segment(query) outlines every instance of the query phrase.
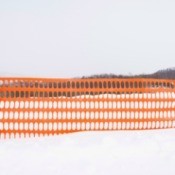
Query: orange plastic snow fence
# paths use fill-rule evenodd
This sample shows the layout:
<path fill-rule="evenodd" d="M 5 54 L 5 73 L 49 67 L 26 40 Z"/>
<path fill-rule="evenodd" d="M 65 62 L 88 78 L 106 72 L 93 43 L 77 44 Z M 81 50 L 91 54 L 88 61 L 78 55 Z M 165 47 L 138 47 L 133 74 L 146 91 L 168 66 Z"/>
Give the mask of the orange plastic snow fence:
<path fill-rule="evenodd" d="M 143 79 L 68 79 L 57 79 L 35 78 L 0 78 L 0 134 L 1 138 L 12 137 L 19 137 L 53 135 L 83 131 L 95 131 L 118 130 L 143 130 L 152 129 L 175 128 L 175 82 L 172 80 Z"/>

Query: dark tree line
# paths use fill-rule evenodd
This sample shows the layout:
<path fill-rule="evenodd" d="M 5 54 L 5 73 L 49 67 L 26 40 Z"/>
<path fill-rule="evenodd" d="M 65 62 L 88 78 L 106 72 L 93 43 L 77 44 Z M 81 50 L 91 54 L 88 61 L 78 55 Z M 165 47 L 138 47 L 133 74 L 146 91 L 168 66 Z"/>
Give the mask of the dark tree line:
<path fill-rule="evenodd" d="M 91 78 L 148 78 L 163 79 L 175 79 L 175 68 L 170 68 L 166 69 L 160 70 L 154 73 L 150 74 L 146 74 L 132 75 L 124 75 L 108 74 L 97 74 L 89 76 L 83 76 L 82 79 Z"/>

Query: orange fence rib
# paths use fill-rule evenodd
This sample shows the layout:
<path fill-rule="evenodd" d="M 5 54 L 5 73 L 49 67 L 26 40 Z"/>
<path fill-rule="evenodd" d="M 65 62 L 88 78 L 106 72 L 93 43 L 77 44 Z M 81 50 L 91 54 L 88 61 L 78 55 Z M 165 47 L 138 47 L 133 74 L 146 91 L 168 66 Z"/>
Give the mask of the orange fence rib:
<path fill-rule="evenodd" d="M 118 130 L 139 130 L 158 129 L 175 128 L 175 85 L 173 80 L 141 79 L 59 79 L 37 78 L 10 78 L 0 78 L 0 135 L 2 138 L 7 137 L 17 137 L 53 135 L 83 131 L 95 131 Z"/>

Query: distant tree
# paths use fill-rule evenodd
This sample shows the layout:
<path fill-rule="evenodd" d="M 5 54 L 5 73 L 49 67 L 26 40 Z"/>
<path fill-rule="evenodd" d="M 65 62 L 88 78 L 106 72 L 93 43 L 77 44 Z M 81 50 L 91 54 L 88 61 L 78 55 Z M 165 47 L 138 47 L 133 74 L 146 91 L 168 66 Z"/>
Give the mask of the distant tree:
<path fill-rule="evenodd" d="M 150 74 L 146 74 L 130 75 L 118 75 L 110 73 L 111 74 L 105 74 L 107 73 L 102 74 L 98 74 L 87 76 L 83 76 L 82 79 L 95 78 L 148 78 L 163 79 L 175 79 L 175 68 L 167 68 L 169 69 L 160 70 L 154 73 Z"/>

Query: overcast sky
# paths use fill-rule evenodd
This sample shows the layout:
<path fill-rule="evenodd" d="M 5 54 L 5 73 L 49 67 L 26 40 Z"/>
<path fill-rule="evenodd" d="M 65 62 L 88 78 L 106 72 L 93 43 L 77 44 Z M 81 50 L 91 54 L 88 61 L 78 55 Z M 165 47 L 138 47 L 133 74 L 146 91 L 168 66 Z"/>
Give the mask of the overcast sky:
<path fill-rule="evenodd" d="M 0 75 L 8 75 L 50 77 L 71 77 L 101 73 L 124 73 L 122 74 L 148 73 L 153 72 L 159 69 L 175 66 L 175 0 L 163 0 L 29 0 L 0 0 Z"/>

